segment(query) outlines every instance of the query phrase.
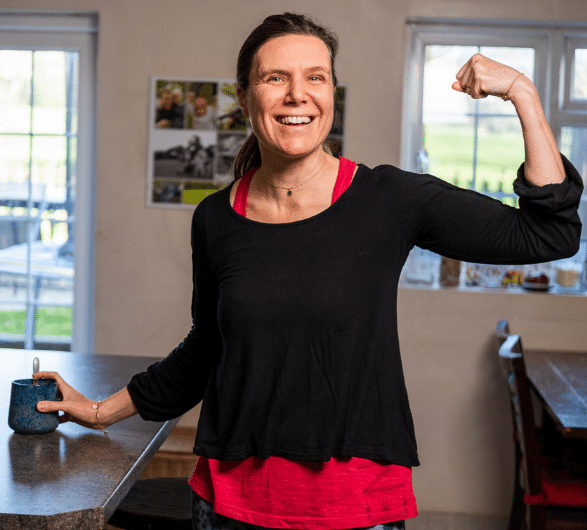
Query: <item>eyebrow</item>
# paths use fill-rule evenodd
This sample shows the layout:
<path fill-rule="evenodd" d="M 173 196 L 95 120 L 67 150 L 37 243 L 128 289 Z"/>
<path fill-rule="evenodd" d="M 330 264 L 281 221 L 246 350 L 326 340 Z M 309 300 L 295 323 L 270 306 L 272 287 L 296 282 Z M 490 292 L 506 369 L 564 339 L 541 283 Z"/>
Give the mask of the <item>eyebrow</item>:
<path fill-rule="evenodd" d="M 276 69 L 259 70 L 258 75 L 262 78 L 268 75 L 277 74 L 283 75 L 287 75 L 290 73 L 284 69 L 274 68 Z M 326 73 L 330 75 L 330 69 L 322 66 L 313 66 L 305 69 L 305 73 L 311 73 L 322 72 Z"/>

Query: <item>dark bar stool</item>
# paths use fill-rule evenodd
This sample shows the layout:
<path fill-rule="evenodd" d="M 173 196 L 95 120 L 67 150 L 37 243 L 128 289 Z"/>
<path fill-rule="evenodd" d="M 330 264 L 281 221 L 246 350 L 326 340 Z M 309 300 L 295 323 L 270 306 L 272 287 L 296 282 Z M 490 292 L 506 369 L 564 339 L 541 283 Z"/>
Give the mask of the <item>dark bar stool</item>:
<path fill-rule="evenodd" d="M 191 489 L 186 478 L 155 478 L 140 480 L 135 483 L 108 522 L 108 524 L 127 530 L 192 530 Z"/>

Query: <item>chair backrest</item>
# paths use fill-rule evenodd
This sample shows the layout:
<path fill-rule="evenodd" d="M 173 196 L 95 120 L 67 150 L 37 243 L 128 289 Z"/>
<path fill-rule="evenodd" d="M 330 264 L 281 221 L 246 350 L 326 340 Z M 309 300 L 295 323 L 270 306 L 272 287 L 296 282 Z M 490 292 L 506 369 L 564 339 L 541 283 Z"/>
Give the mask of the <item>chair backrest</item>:
<path fill-rule="evenodd" d="M 500 347 L 503 344 L 510 334 L 509 324 L 507 320 L 502 319 L 497 324 L 495 333 Z"/>
<path fill-rule="evenodd" d="M 500 363 L 507 379 L 508 384 L 515 436 L 521 456 L 521 466 L 526 494 L 537 495 L 542 494 L 542 486 L 539 457 L 539 449 L 536 434 L 536 427 L 529 383 L 527 378 L 520 335 L 509 335 L 504 341 L 499 350 Z"/>

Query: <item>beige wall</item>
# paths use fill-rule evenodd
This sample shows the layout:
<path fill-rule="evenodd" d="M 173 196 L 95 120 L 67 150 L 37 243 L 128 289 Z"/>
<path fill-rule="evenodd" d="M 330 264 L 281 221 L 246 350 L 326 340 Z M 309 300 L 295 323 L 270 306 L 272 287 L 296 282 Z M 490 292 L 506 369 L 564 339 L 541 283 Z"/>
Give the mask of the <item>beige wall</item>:
<path fill-rule="evenodd" d="M 145 208 L 145 190 L 148 80 L 151 75 L 178 77 L 233 77 L 237 51 L 251 28 L 267 14 L 287 10 L 310 13 L 337 31 L 341 40 L 338 78 L 349 86 L 346 156 L 369 165 L 399 162 L 402 78 L 406 16 L 419 16 L 561 20 L 587 20 L 584 0 L 495 0 L 491 2 L 472 0 L 217 0 L 0 0 L 0 7 L 97 11 L 99 16 L 97 176 L 95 352 L 159 356 L 167 354 L 189 330 L 190 279 L 189 212 Z M 500 316 L 511 319 L 513 331 L 522 333 L 527 346 L 587 349 L 587 332 L 583 323 L 587 310 L 587 298 L 526 294 L 512 295 L 404 290 L 400 292 L 400 327 L 406 376 L 414 414 L 423 466 L 415 471 L 415 487 L 421 509 L 496 514 L 508 512 L 512 461 L 505 390 L 490 345 L 491 330 Z"/>

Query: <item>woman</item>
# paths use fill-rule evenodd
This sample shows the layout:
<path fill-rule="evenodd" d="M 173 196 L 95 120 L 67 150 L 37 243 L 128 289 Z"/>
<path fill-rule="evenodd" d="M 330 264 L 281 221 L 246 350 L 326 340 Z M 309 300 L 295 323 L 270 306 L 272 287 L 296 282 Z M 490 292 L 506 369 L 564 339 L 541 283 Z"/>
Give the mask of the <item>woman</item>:
<path fill-rule="evenodd" d="M 74 421 L 90 427 L 104 427 L 138 412 L 147 420 L 163 420 L 181 415 L 204 398 L 194 451 L 201 456 L 190 482 L 194 490 L 194 528 L 232 529 L 237 528 L 404 528 L 403 520 L 418 514 L 411 484 L 411 468 L 418 464 L 414 431 L 402 372 L 396 322 L 397 281 L 405 259 L 415 244 L 457 259 L 490 263 L 527 263 L 561 258 L 577 252 L 580 226 L 576 211 L 582 187 L 581 178 L 570 164 L 559 155 L 532 82 L 514 70 L 476 54 L 460 71 L 452 88 L 478 98 L 493 95 L 512 101 L 521 119 L 527 156 L 515 184 L 521 207 L 517 210 L 470 191 L 458 189 L 431 176 L 408 174 L 389 165 L 371 169 L 344 159 L 335 159 L 322 147 L 333 121 L 336 37 L 305 17 L 285 13 L 267 18 L 248 38 L 240 52 L 237 73 L 239 102 L 254 131 L 235 161 L 236 183 L 204 200 L 195 211 L 192 224 L 193 274 L 192 329 L 182 344 L 163 361 L 136 375 L 124 390 L 98 404 L 77 393 L 55 373 L 38 373 L 35 377 L 56 377 L 64 400 L 39 404 L 40 410 L 64 410 L 63 421 Z"/>

